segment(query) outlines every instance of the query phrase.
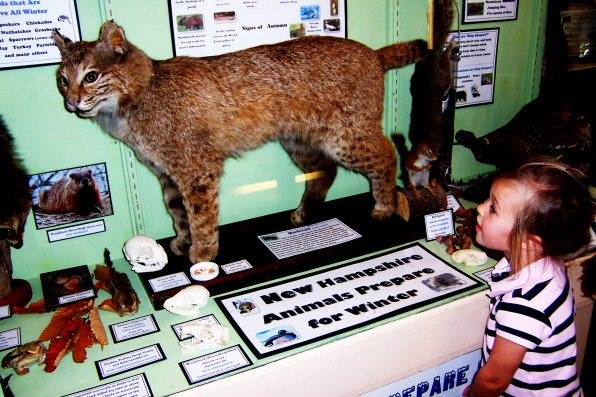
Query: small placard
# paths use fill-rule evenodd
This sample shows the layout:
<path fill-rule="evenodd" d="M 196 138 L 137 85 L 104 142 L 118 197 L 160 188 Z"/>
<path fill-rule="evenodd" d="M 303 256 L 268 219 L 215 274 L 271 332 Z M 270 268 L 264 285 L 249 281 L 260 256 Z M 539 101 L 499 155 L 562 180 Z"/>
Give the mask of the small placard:
<path fill-rule="evenodd" d="M 159 344 L 149 346 L 99 361 L 95 362 L 98 373 L 100 379 L 103 379 L 145 366 L 161 361 L 165 360 L 166 358 Z"/>
<path fill-rule="evenodd" d="M 222 268 L 226 274 L 231 274 L 251 269 L 254 267 L 245 259 L 230 263 L 220 266 L 221 270 Z"/>
<path fill-rule="evenodd" d="M 152 397 L 153 395 L 146 378 L 145 373 L 122 379 L 116 381 L 78 392 L 64 396 L 63 397 L 133 397 Z"/>
<path fill-rule="evenodd" d="M 64 228 L 51 230 L 47 232 L 48 240 L 51 243 L 68 239 L 78 237 L 94 234 L 106 231 L 105 223 L 102 219 L 98 221 L 92 222 L 75 226 L 67 227 Z"/>
<path fill-rule="evenodd" d="M 344 243 L 361 237 L 362 236 L 337 219 L 337 217 L 329 220 L 293 229 L 264 235 L 258 237 L 265 246 L 279 259 L 283 259 L 308 252 L 326 248 Z"/>
<path fill-rule="evenodd" d="M 252 365 L 252 363 L 240 346 L 236 345 L 226 349 L 202 356 L 186 361 L 179 363 L 189 383 L 193 384 Z"/>
<path fill-rule="evenodd" d="M 10 305 L 6 305 L 4 306 L 0 306 L 0 319 L 11 317 L 11 314 Z"/>
<path fill-rule="evenodd" d="M 447 208 L 450 209 L 455 213 L 459 208 L 463 208 L 461 204 L 453 194 L 449 193 L 446 195 L 447 201 Z"/>
<path fill-rule="evenodd" d="M 481 279 L 487 283 L 491 282 L 491 277 L 493 269 L 493 267 L 490 267 L 488 268 L 474 273 L 474 275 Z"/>
<path fill-rule="evenodd" d="M 492 22 L 496 21 L 511 20 L 517 19 L 518 4 L 518 0 L 494 0 L 486 1 L 464 0 L 462 20 L 464 24 L 469 23 Z"/>
<path fill-rule="evenodd" d="M 110 329 L 114 342 L 117 343 L 127 340 L 153 333 L 159 332 L 159 328 L 155 320 L 154 316 L 152 314 L 141 317 L 111 325 Z"/>
<path fill-rule="evenodd" d="M 148 280 L 154 293 L 159 292 L 191 284 L 191 283 L 186 274 L 182 272 L 179 272 L 159 277 Z"/>
<path fill-rule="evenodd" d="M 445 236 L 453 234 L 455 230 L 454 227 L 453 214 L 452 209 L 448 210 L 431 214 L 425 215 L 426 238 L 428 242 L 434 240 L 439 236 Z"/>
<path fill-rule="evenodd" d="M 0 351 L 16 347 L 21 344 L 20 332 L 20 328 L 16 328 L 6 331 L 0 332 Z"/>

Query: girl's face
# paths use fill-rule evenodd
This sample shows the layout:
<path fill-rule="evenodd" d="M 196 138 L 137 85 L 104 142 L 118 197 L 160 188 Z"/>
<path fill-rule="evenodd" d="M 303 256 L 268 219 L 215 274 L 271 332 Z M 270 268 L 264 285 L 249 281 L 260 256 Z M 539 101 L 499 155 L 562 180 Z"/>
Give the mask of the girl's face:
<path fill-rule="evenodd" d="M 520 183 L 509 179 L 505 179 L 499 178 L 492 184 L 489 198 L 477 207 L 478 214 L 477 219 L 478 224 L 476 227 L 476 242 L 486 248 L 503 251 L 508 259 L 511 248 L 510 243 L 510 235 L 513 228 L 518 211 L 524 199 L 525 189 Z"/>

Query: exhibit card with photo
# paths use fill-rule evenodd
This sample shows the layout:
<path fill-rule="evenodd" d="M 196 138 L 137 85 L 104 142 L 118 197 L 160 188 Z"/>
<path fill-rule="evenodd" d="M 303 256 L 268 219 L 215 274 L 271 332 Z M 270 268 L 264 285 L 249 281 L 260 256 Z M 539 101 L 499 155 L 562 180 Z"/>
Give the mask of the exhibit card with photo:
<path fill-rule="evenodd" d="M 463 7 L 463 23 L 475 23 L 496 21 L 509 20 L 514 20 L 517 18 L 518 0 L 465 0 Z"/>
<path fill-rule="evenodd" d="M 47 309 L 53 309 L 59 306 L 83 300 L 91 299 L 96 297 L 96 293 L 91 275 L 86 265 L 83 265 L 39 274 L 45 305 Z"/>
<path fill-rule="evenodd" d="M 460 48 L 460 60 L 458 63 L 456 93 L 456 107 L 462 107 L 492 103 L 494 102 L 494 89 L 496 77 L 497 47 L 498 48 L 499 28 L 490 29 L 453 32 L 448 36 L 447 40 L 448 44 L 452 39 L 456 40 Z"/>
<path fill-rule="evenodd" d="M 258 359 L 298 347 L 372 323 L 409 312 L 483 286 L 479 281 L 461 272 L 436 256 L 419 244 L 414 244 L 342 265 L 326 270 L 250 290 L 218 297 L 214 299 Z"/>
<path fill-rule="evenodd" d="M 263 44 L 270 44 L 309 35 L 328 35 L 346 38 L 346 10 L 345 0 L 296 0 L 292 1 L 276 0 L 255 0 L 234 2 L 217 0 L 213 1 L 179 0 L 169 0 L 170 19 L 173 49 L 176 56 L 184 55 L 191 56 L 211 56 L 236 51 Z"/>
<path fill-rule="evenodd" d="M 75 41 L 80 40 L 80 35 L 75 0 L 0 0 L 0 68 L 16 68 L 51 64 L 60 62 L 61 58 L 58 48 L 54 45 L 51 35 L 53 29 L 58 29 L 60 33 Z"/>

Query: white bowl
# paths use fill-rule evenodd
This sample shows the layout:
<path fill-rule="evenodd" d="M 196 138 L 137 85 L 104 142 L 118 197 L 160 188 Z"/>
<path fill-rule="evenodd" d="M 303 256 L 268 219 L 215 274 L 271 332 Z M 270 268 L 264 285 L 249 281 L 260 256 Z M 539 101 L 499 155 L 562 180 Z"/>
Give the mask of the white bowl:
<path fill-rule="evenodd" d="M 190 275 L 194 280 L 201 281 L 205 281 L 210 280 L 218 276 L 219 272 L 219 267 L 216 263 L 210 262 L 200 262 L 193 265 L 190 269 Z"/>

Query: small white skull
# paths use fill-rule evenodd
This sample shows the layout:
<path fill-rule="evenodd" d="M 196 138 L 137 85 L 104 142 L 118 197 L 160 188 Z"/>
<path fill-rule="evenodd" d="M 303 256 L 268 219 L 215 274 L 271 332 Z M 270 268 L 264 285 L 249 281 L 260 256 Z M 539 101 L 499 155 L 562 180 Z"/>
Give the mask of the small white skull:
<path fill-rule="evenodd" d="M 199 313 L 201 308 L 206 305 L 210 295 L 208 290 L 204 287 L 200 285 L 192 285 L 183 289 L 176 294 L 165 301 L 163 305 L 164 308 L 172 313 L 184 316 L 197 316 Z"/>
<path fill-rule="evenodd" d="M 181 325 L 180 328 L 180 337 L 183 338 L 190 336 L 190 338 L 180 341 L 179 345 L 183 354 L 191 353 L 206 348 L 216 348 L 227 344 L 229 340 L 229 331 L 227 327 L 217 324 L 203 322 L 195 320 Z"/>
<path fill-rule="evenodd" d="M 123 252 L 126 258 L 132 265 L 132 270 L 138 273 L 151 272 L 158 271 L 164 268 L 168 261 L 167 255 L 163 247 L 150 237 L 143 235 L 136 235 L 126 241 L 123 247 Z"/>

